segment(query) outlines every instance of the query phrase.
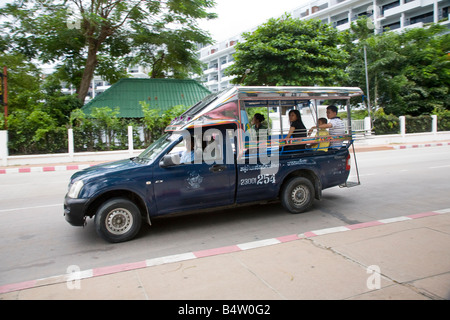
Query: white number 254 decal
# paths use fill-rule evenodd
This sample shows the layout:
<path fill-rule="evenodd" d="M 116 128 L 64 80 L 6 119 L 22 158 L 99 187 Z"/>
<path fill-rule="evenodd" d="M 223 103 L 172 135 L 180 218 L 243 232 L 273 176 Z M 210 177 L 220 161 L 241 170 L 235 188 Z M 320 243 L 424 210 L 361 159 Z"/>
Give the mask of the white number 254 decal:
<path fill-rule="evenodd" d="M 252 178 L 241 179 L 240 182 L 240 184 L 241 186 L 246 185 L 256 184 L 257 185 L 261 185 L 273 183 L 274 185 L 275 181 L 276 183 L 275 174 L 261 174 L 256 177 Z"/>

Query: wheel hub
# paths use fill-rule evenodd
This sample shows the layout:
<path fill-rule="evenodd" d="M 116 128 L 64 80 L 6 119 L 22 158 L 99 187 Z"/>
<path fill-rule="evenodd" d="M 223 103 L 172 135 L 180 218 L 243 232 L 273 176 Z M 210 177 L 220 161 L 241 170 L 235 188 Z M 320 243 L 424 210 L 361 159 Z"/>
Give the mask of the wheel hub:
<path fill-rule="evenodd" d="M 308 189 L 303 187 L 304 186 L 298 186 L 292 190 L 291 197 L 293 202 L 295 206 L 300 206 L 306 202 L 308 198 Z"/>
<path fill-rule="evenodd" d="M 113 234 L 119 235 L 128 232 L 131 227 L 133 222 L 133 218 L 131 213 L 127 210 L 122 208 L 123 209 L 116 209 L 107 214 L 106 221 L 106 226 L 107 230 Z"/>

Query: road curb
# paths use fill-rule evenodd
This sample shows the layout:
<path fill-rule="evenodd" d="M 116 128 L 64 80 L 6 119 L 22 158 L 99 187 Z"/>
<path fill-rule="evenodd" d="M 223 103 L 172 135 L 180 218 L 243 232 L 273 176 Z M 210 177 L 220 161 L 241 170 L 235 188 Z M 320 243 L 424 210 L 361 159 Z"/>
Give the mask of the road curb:
<path fill-rule="evenodd" d="M 67 171 L 74 170 L 81 170 L 89 167 L 95 165 L 93 164 L 83 164 L 81 165 L 65 165 L 47 166 L 49 165 L 41 166 L 30 166 L 1 169 L 0 170 L 0 174 L 22 173 L 41 172 Z"/>
<path fill-rule="evenodd" d="M 298 240 L 307 239 L 323 235 L 360 229 L 383 225 L 398 222 L 405 221 L 450 213 L 450 208 L 444 209 L 379 220 L 343 226 L 310 231 L 300 234 L 295 234 L 234 245 L 204 250 L 196 251 L 156 258 L 148 259 L 141 261 L 116 265 L 85 270 L 77 270 L 76 266 L 69 266 L 67 274 L 10 284 L 0 286 L 0 294 L 46 286 L 73 281 L 105 276 L 121 272 L 134 270 L 172 263 L 209 257 L 236 252 L 260 248 Z"/>
<path fill-rule="evenodd" d="M 450 142 L 438 142 L 436 143 L 430 143 L 414 144 L 398 145 L 394 145 L 393 148 L 397 150 L 401 149 L 418 148 L 429 147 L 446 146 L 450 146 Z"/>

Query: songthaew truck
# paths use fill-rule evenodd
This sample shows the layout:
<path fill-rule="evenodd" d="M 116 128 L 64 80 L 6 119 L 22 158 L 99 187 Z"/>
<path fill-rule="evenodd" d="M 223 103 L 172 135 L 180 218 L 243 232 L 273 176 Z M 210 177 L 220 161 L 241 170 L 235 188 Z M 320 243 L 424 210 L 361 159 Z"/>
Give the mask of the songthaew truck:
<path fill-rule="evenodd" d="M 64 217 L 72 226 L 85 226 L 87 217 L 93 218 L 97 233 L 108 242 L 122 242 L 134 238 L 140 229 L 143 220 L 151 225 L 153 217 L 183 212 L 195 212 L 231 208 L 239 205 L 277 201 L 290 213 L 300 213 L 309 209 L 315 199 L 321 200 L 323 190 L 337 186 L 348 186 L 351 158 L 349 149 L 353 144 L 350 115 L 350 98 L 364 95 L 360 88 L 333 87 L 249 87 L 237 86 L 208 96 L 174 119 L 159 139 L 155 141 L 137 157 L 93 166 L 75 173 L 71 177 L 64 203 Z M 301 110 L 307 108 L 318 123 L 318 105 L 332 100 L 347 101 L 348 119 L 340 134 L 332 134 L 312 135 L 285 120 L 291 110 Z M 254 130 L 251 117 L 256 109 L 266 115 L 266 128 Z"/>

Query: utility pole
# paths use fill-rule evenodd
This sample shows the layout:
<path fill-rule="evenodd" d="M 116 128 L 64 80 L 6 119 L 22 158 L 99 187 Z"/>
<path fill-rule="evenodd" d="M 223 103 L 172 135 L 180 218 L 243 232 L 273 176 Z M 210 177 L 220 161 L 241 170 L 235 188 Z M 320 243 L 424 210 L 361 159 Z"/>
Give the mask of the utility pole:
<path fill-rule="evenodd" d="M 371 110 L 370 101 L 369 84 L 368 69 L 367 65 L 367 61 L 366 44 L 364 44 L 364 53 L 365 71 L 366 83 L 367 99 L 367 103 L 369 122 L 370 125 L 369 130 L 369 135 L 371 134 L 372 124 Z"/>
<path fill-rule="evenodd" d="M 1 102 L 4 106 L 5 123 L 4 128 L 6 131 L 8 127 L 7 123 L 8 111 L 8 104 L 7 95 L 8 91 L 7 86 L 7 68 L 5 65 L 3 68 L 3 73 L 1 73 L 0 96 L 3 99 L 0 99 L 0 104 Z"/>

